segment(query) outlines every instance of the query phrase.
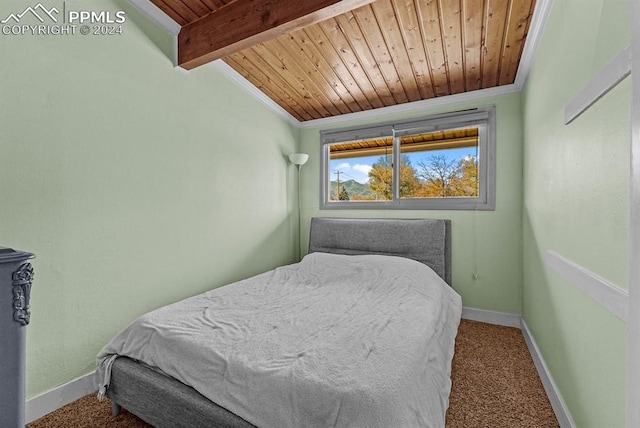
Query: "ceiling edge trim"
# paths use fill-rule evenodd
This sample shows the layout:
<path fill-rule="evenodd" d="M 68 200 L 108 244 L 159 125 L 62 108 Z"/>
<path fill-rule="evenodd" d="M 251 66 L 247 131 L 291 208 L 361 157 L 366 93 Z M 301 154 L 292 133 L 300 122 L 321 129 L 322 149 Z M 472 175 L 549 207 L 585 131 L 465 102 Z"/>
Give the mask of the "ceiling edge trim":
<path fill-rule="evenodd" d="M 139 11 L 152 21 L 163 29 L 173 37 L 173 49 L 171 61 L 177 69 L 178 39 L 177 37 L 182 27 L 149 0 L 126 0 L 124 1 Z"/>
<path fill-rule="evenodd" d="M 423 110 L 460 103 L 475 101 L 483 99 L 511 94 L 521 92 L 514 83 L 497 87 L 482 89 L 470 92 L 462 93 L 406 103 L 364 111 L 345 114 L 338 116 L 323 118 L 300 122 L 298 126 L 300 129 L 319 127 L 324 127 L 350 121 L 367 119 L 394 114 Z"/>
<path fill-rule="evenodd" d="M 181 26 L 162 11 L 149 0 L 124 0 L 129 4 L 145 15 L 151 20 L 173 36 L 177 36 L 180 31 Z"/>
<path fill-rule="evenodd" d="M 222 58 L 206 64 L 215 69 L 223 75 L 270 109 L 277 115 L 285 120 L 291 125 L 297 128 L 299 128 L 302 123 L 270 98 L 250 82 L 234 69 L 223 61 Z"/>
<path fill-rule="evenodd" d="M 523 89 L 533 63 L 534 58 L 546 24 L 553 0 L 536 0 L 536 4 L 532 20 L 526 40 L 522 55 L 514 83 L 519 90 Z"/>

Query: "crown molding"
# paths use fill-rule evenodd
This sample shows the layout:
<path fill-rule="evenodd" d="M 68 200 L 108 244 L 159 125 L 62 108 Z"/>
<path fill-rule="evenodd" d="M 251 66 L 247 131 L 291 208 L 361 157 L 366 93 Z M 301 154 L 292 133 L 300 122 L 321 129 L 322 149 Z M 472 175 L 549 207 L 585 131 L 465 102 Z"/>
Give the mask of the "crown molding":
<path fill-rule="evenodd" d="M 156 6 L 149 0 L 124 0 L 130 5 L 145 15 L 152 21 L 165 30 L 166 32 L 175 37 L 180 32 L 181 26 L 172 19 Z"/>
<path fill-rule="evenodd" d="M 534 12 L 519 64 L 514 83 L 520 92 L 523 89 L 532 66 L 535 55 L 544 30 L 545 25 L 551 8 L 552 0 L 537 0 L 535 7 Z"/>
<path fill-rule="evenodd" d="M 221 58 L 208 64 L 207 65 L 215 69 L 234 83 L 247 92 L 257 100 L 269 108 L 277 115 L 288 122 L 291 125 L 299 128 L 302 122 L 299 121 L 283 108 L 275 102 L 254 85 L 250 82 L 234 69 L 223 61 Z"/>
<path fill-rule="evenodd" d="M 125 0 L 125 2 L 132 6 L 173 37 L 173 43 L 172 62 L 175 68 L 177 68 L 178 48 L 178 34 L 182 27 L 149 0 Z"/>
<path fill-rule="evenodd" d="M 448 105 L 478 100 L 521 92 L 514 84 L 510 84 L 497 87 L 482 89 L 474 91 L 433 98 L 369 110 L 358 112 L 300 122 L 298 126 L 300 129 L 319 127 L 321 126 L 325 127 L 355 120 L 361 120 L 401 113 L 425 110 Z"/>

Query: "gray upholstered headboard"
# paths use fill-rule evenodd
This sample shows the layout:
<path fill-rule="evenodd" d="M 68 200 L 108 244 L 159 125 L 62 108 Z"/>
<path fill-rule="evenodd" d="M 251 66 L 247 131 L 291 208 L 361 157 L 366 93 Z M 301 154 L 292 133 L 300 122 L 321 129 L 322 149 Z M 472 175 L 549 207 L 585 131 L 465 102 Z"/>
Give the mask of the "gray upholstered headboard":
<path fill-rule="evenodd" d="M 363 219 L 314 217 L 311 221 L 309 252 L 323 252 L 352 255 L 371 254 L 377 254 L 399 256 L 419 261 L 430 267 L 451 286 L 451 220 L 413 219 Z"/>

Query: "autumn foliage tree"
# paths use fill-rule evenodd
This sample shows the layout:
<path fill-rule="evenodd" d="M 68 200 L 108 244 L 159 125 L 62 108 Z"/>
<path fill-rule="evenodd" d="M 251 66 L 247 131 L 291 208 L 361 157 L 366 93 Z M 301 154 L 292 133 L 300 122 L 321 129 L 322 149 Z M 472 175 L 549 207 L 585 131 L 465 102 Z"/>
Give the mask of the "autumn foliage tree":
<path fill-rule="evenodd" d="M 372 169 L 368 172 L 369 180 L 369 188 L 377 200 L 392 200 L 392 169 L 391 158 L 387 156 L 382 156 L 372 165 Z"/>
<path fill-rule="evenodd" d="M 425 161 L 423 160 L 418 163 L 419 170 L 418 175 L 423 180 L 425 195 L 427 197 L 447 197 L 454 196 L 455 190 L 455 181 L 458 174 L 456 166 L 458 162 L 454 159 L 449 159 L 444 155 L 432 155 Z"/>
<path fill-rule="evenodd" d="M 461 159 L 458 165 L 458 169 L 461 176 L 460 182 L 458 184 L 458 188 L 459 196 L 470 196 L 477 197 L 479 193 L 478 166 L 477 158 L 473 157 Z"/>
<path fill-rule="evenodd" d="M 473 197 L 478 196 L 478 165 L 476 157 L 468 157 L 461 159 L 451 159 L 444 155 L 434 155 L 417 163 L 417 170 L 413 167 L 407 155 L 400 155 L 400 197 L 410 198 L 415 197 Z M 375 196 L 377 200 L 392 200 L 392 166 L 391 157 L 381 157 L 372 166 L 369 176 L 369 189 Z"/>
<path fill-rule="evenodd" d="M 376 200 L 391 200 L 393 192 L 392 185 L 392 177 L 393 167 L 390 156 L 382 156 L 372 165 L 372 169 L 369 172 L 369 189 L 375 196 Z M 416 175 L 416 172 L 412 166 L 408 156 L 402 155 L 400 158 L 400 195 L 403 197 L 408 197 L 415 194 L 420 188 L 421 184 Z"/>

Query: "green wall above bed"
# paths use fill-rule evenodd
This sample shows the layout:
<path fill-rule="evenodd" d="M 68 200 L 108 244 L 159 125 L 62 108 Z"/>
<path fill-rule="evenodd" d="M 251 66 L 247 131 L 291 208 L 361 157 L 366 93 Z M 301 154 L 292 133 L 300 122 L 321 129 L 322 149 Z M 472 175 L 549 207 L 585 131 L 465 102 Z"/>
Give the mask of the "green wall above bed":
<path fill-rule="evenodd" d="M 285 156 L 296 149 L 297 131 L 208 65 L 189 72 L 174 68 L 166 53 L 171 51 L 172 39 L 143 20 L 135 10 L 128 8 L 122 36 L 0 36 L 0 104 L 0 244 L 35 252 L 35 279 L 32 292 L 32 321 L 28 329 L 27 396 L 32 397 L 94 370 L 96 353 L 122 327 L 146 311 L 220 285 L 294 261 L 294 235 L 290 220 L 295 204 L 295 171 Z M 1 17 L 26 8 L 23 0 L 10 0 L 0 4 Z M 65 1 L 67 10 L 97 8 L 98 2 Z M 123 4 L 101 0 L 99 9 L 119 11 Z"/>

